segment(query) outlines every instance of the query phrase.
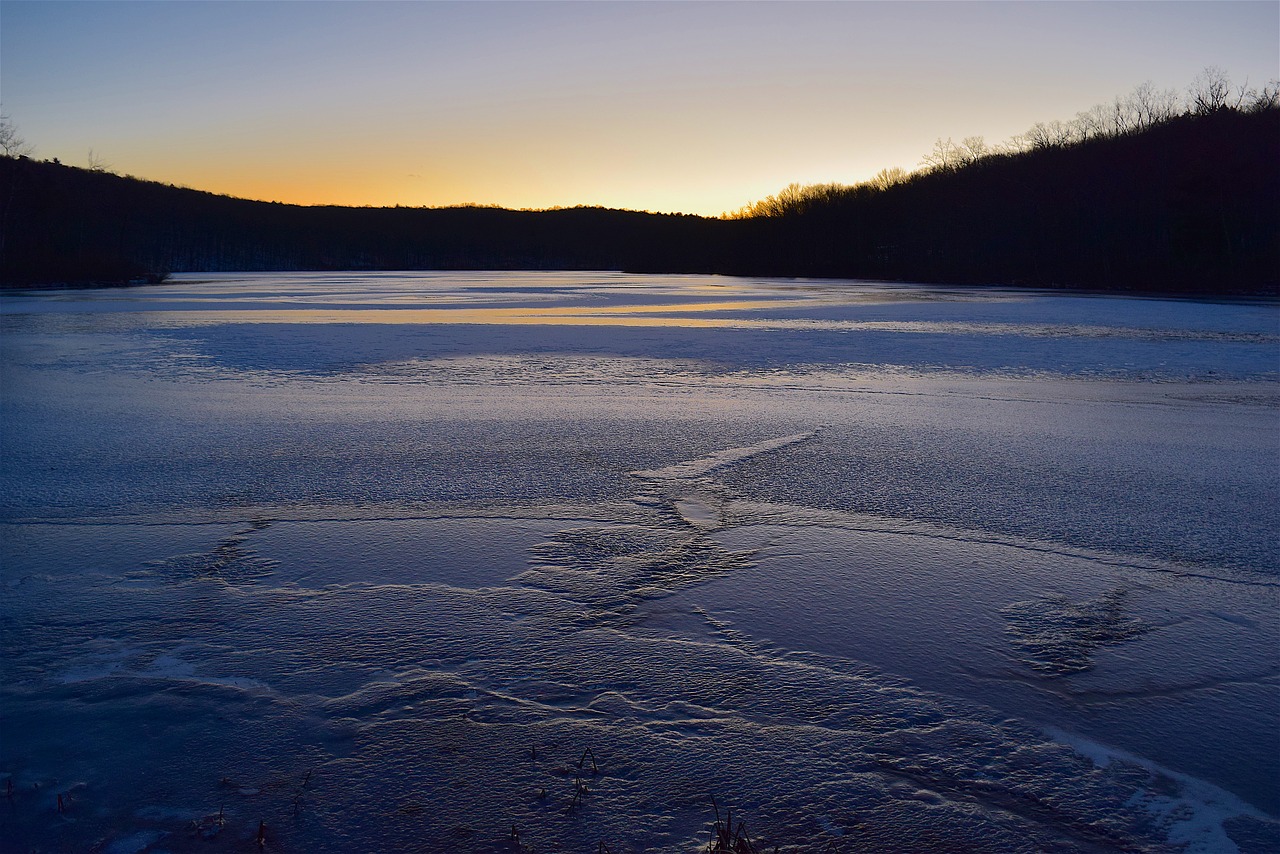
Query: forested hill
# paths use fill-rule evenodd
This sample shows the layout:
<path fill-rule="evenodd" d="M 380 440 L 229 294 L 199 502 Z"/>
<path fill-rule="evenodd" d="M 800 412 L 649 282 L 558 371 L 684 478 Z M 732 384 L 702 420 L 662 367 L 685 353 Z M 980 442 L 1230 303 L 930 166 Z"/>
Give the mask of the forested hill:
<path fill-rule="evenodd" d="M 152 277 L 171 272 L 202 271 L 485 269 L 618 269 L 707 270 L 723 263 L 712 251 L 727 223 L 703 218 L 595 208 L 519 211 L 490 207 L 418 208 L 363 208 L 291 205 L 244 200 L 29 159 L 0 158 L 0 204 L 6 204 L 0 253 L 0 278 L 6 284 L 105 281 Z"/>
<path fill-rule="evenodd" d="M 875 186 L 795 188 L 743 221 L 730 271 L 760 274 L 877 277 L 936 282 L 1213 293 L 1277 293 L 1280 276 L 1280 108 L 1252 111 L 1222 110 L 1208 115 L 1180 115 L 1137 132 L 1042 145 L 1025 152 L 991 155 L 945 165 L 882 189 Z"/>
<path fill-rule="evenodd" d="M 0 157 L 0 280 L 7 286 L 140 280 L 183 271 L 373 269 L 614 269 L 651 272 L 703 272 L 780 276 L 818 276 L 1119 290 L 1276 294 L 1280 273 L 1280 109 L 1178 115 L 1137 132 L 1041 145 L 1014 153 L 989 153 L 878 184 L 795 188 L 737 218 L 719 219 L 591 208 L 527 211 L 472 207 L 426 209 L 306 207 L 243 200 L 24 158 Z"/>

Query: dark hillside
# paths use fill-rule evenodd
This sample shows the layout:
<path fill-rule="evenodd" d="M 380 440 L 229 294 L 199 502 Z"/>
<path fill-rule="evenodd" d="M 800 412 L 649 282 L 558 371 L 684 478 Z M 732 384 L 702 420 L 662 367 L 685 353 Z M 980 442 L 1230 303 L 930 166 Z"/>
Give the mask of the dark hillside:
<path fill-rule="evenodd" d="M 121 281 L 182 271 L 388 269 L 619 269 L 708 270 L 724 263 L 715 248 L 728 223 L 703 218 L 594 208 L 576 208 L 534 212 L 485 207 L 427 208 L 304 207 L 244 200 L 28 159 L 0 158 L 0 203 L 5 204 L 0 255 L 0 278 L 8 285 Z"/>
<path fill-rule="evenodd" d="M 1280 273 L 1280 109 L 1254 113 L 1225 111 L 1211 115 L 1178 117 L 1139 134 L 1088 140 L 1080 144 L 985 157 L 963 168 L 921 174 L 881 191 L 860 186 L 795 205 L 796 210 L 742 220 L 746 233 L 734 252 L 733 271 L 787 275 L 875 277 L 958 283 L 1001 283 L 1048 287 L 1195 292 L 1276 292 Z"/>
<path fill-rule="evenodd" d="M 1276 293 L 1280 270 L 1280 108 L 1179 115 L 1139 132 L 981 157 L 966 165 L 920 173 L 886 187 L 815 188 L 776 210 L 728 220 L 594 208 L 523 211 L 481 207 L 425 208 L 304 207 L 244 200 L 23 158 L 0 157 L 0 282 L 7 286 L 144 280 L 180 271 L 378 269 L 608 269 L 653 272 L 712 272 L 753 275 L 873 278 L 959 283 L 1214 293 Z"/>

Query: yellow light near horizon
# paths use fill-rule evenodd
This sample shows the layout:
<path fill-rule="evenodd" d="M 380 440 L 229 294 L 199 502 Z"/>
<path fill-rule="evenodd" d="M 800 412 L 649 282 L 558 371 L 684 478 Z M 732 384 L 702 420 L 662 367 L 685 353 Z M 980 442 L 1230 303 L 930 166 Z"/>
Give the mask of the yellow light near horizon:
<path fill-rule="evenodd" d="M 446 134 L 427 135 L 411 131 L 370 142 L 370 151 L 358 150 L 349 139 L 325 148 L 313 138 L 286 137 L 280 128 L 234 136 L 211 134 L 193 139 L 155 138 L 131 151 L 129 161 L 114 164 L 121 172 L 219 194 L 285 204 L 366 207 L 443 207 L 469 204 L 492 205 L 515 209 L 591 206 L 718 217 L 777 192 L 790 183 L 857 183 L 885 166 L 854 161 L 847 153 L 830 154 L 798 171 L 782 153 L 777 161 L 765 161 L 734 144 L 714 145 L 704 138 L 691 148 L 672 150 L 662 147 L 669 139 L 646 139 L 648 146 L 619 148 L 617 139 L 602 137 L 577 147 L 568 160 L 553 148 L 564 136 L 534 124 L 522 136 L 495 132 L 477 144 Z"/>

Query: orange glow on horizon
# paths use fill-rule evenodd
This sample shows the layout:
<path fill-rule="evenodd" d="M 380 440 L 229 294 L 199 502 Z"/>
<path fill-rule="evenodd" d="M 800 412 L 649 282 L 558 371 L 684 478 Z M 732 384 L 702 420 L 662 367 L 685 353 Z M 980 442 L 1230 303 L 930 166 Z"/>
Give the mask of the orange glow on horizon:
<path fill-rule="evenodd" d="M 89 148 L 119 173 L 242 198 L 302 205 L 445 207 L 471 203 L 517 209 L 588 206 L 719 216 L 798 183 L 856 184 L 887 168 L 915 169 L 939 138 L 981 135 L 994 146 L 1040 122 L 1064 121 L 1149 79 L 1158 86 L 1185 87 L 1207 64 L 1228 67 L 1234 80 L 1259 85 L 1275 77 L 1277 3 L 503 3 L 46 3 L 1 1 L 5 18 L 0 40 L 5 109 L 41 158 L 84 166 Z"/>

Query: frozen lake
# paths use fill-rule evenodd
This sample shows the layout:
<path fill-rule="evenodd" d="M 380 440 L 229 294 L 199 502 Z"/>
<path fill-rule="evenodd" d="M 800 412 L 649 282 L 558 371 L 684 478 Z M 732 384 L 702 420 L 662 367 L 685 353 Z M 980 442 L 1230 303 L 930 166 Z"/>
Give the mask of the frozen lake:
<path fill-rule="evenodd" d="M 865 283 L 572 273 L 191 274 L 149 289 L 8 293 L 2 296 L 2 515 L 0 843 L 5 851 L 247 851 L 262 831 L 268 851 L 705 851 L 716 802 L 763 850 L 1280 851 L 1280 309 L 1275 302 L 1204 302 Z"/>

